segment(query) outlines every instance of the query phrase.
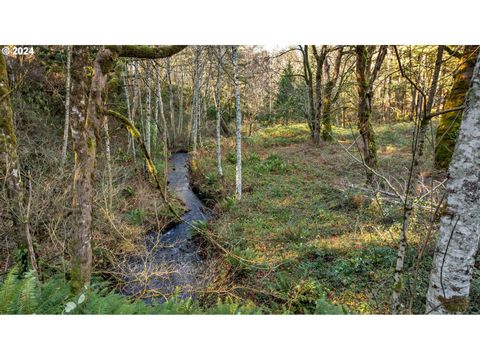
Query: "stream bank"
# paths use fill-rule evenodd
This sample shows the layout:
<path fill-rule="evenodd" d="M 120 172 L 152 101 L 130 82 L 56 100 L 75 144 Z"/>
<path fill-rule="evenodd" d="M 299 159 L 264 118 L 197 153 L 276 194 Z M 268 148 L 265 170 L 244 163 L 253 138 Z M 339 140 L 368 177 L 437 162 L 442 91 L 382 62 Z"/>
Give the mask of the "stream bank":
<path fill-rule="evenodd" d="M 198 244 L 193 239 L 191 224 L 197 221 L 206 221 L 209 217 L 208 211 L 192 189 L 190 185 L 190 176 L 188 166 L 189 153 L 179 152 L 172 155 L 168 165 L 168 186 L 184 204 L 187 210 L 181 217 L 181 222 L 175 225 L 164 233 L 154 232 L 148 234 L 145 240 L 146 250 L 145 254 L 129 257 L 128 262 L 128 274 L 124 287 L 120 290 L 124 295 L 133 296 L 140 296 L 150 302 L 152 298 L 158 298 L 159 303 L 175 292 L 181 298 L 193 296 L 195 292 L 205 286 L 207 282 L 203 275 L 205 268 Z"/>

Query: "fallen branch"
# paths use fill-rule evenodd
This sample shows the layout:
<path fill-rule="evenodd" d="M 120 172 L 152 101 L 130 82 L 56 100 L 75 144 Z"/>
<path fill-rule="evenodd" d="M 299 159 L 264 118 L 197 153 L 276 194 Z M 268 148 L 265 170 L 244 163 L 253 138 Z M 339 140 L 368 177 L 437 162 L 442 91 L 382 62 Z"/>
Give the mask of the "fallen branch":
<path fill-rule="evenodd" d="M 458 107 L 447 109 L 445 109 L 441 111 L 433 113 L 431 113 L 427 115 L 427 119 L 431 119 L 431 118 L 439 116 L 447 113 L 460 111 L 465 109 L 465 105 L 464 107 L 463 105 Z"/>

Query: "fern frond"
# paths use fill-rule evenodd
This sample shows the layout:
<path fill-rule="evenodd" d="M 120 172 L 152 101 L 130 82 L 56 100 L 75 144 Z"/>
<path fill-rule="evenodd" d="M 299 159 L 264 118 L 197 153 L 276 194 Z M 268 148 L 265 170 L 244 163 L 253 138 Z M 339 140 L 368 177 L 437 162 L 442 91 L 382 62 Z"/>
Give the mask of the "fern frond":
<path fill-rule="evenodd" d="M 34 313 L 37 305 L 37 294 L 38 290 L 36 282 L 36 278 L 32 270 L 27 273 L 22 281 L 20 281 L 18 288 L 19 288 L 18 303 L 17 302 L 18 313 L 23 314 L 29 314 Z"/>
<path fill-rule="evenodd" d="M 11 312 L 14 308 L 13 304 L 18 293 L 17 285 L 18 283 L 18 268 L 15 266 L 9 271 L 0 287 L 0 314 L 11 314 L 15 312 Z"/>

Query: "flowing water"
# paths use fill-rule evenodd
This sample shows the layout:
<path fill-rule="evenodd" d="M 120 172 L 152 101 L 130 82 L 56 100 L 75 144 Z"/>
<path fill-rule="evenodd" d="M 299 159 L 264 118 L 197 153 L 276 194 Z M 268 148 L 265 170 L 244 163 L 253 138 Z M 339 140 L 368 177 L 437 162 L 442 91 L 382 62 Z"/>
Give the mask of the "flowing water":
<path fill-rule="evenodd" d="M 169 186 L 184 203 L 188 210 L 182 217 L 182 221 L 163 234 L 155 232 L 148 235 L 146 239 L 146 254 L 128 259 L 128 270 L 130 274 L 127 280 L 127 284 L 121 292 L 127 295 L 136 295 L 141 294 L 145 297 L 158 296 L 159 301 L 179 289 L 178 295 L 182 297 L 193 296 L 194 290 L 202 287 L 204 280 L 202 274 L 203 268 L 202 259 L 199 254 L 199 246 L 192 240 L 191 223 L 200 220 L 204 221 L 208 219 L 208 214 L 202 203 L 190 187 L 187 153 L 175 153 L 169 161 L 168 178 Z"/>

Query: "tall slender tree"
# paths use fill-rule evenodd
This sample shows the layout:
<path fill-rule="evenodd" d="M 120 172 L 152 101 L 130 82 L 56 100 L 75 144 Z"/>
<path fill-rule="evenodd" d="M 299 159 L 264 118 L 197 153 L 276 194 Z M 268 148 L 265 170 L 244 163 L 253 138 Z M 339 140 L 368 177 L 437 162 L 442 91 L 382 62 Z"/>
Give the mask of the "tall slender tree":
<path fill-rule="evenodd" d="M 200 142 L 203 147 L 203 137 L 204 132 L 206 129 L 206 122 L 207 118 L 209 101 L 210 91 L 210 83 L 212 76 L 213 70 L 212 72 L 213 63 L 209 58 L 209 68 L 205 82 L 204 89 L 203 103 L 203 107 L 202 114 L 204 118 L 203 131 L 202 130 L 202 122 L 200 122 L 199 134 L 200 138 Z"/>
<path fill-rule="evenodd" d="M 412 157 L 410 165 L 410 170 L 403 201 L 403 211 L 402 226 L 398 246 L 393 289 L 391 299 L 391 310 L 393 314 L 397 314 L 401 307 L 400 299 L 403 289 L 403 274 L 407 247 L 408 245 L 410 220 L 413 215 L 416 185 L 420 175 L 420 169 L 422 153 L 420 145 L 423 145 L 425 135 L 430 119 L 430 112 L 432 107 L 441 64 L 441 58 L 442 46 L 438 48 L 436 64 L 428 97 L 425 93 L 418 85 L 418 83 L 412 80 L 405 72 L 396 46 L 394 46 L 395 54 L 397 59 L 400 72 L 411 84 L 421 96 L 419 102 L 420 108 L 416 115 L 416 127 L 412 144 Z"/>
<path fill-rule="evenodd" d="M 191 125 L 190 139 L 192 144 L 192 148 L 195 153 L 197 150 L 199 128 L 200 106 L 200 90 L 201 70 L 200 57 L 202 50 L 201 46 L 195 46 L 194 71 L 194 89 L 192 102 L 191 117 Z"/>
<path fill-rule="evenodd" d="M 20 175 L 20 168 L 17 147 L 17 139 L 14 126 L 13 113 L 11 102 L 11 90 L 9 86 L 9 79 L 7 69 L 7 63 L 4 55 L 0 55 L 0 163 L 0 177 L 5 180 L 1 182 L 6 186 L 7 197 L 12 200 L 12 216 L 14 222 L 19 223 L 21 218 L 18 205 L 23 196 L 22 191 L 22 183 Z"/>
<path fill-rule="evenodd" d="M 241 201 L 242 193 L 242 152 L 241 148 L 242 142 L 242 136 L 241 132 L 242 128 L 242 120 L 240 92 L 240 84 L 238 78 L 238 46 L 232 46 L 233 77 L 234 78 L 235 94 L 236 124 L 236 184 L 235 189 L 236 199 Z"/>
<path fill-rule="evenodd" d="M 151 91 L 152 85 L 151 87 L 152 80 L 151 82 L 152 74 L 151 76 L 152 70 L 152 61 L 147 59 L 146 78 L 146 109 L 145 132 L 145 144 L 149 153 L 152 154 L 151 149 L 151 112 L 152 114 L 151 107 Z"/>
<path fill-rule="evenodd" d="M 218 57 L 217 73 L 216 92 L 215 96 L 216 114 L 216 145 L 217 167 L 218 177 L 223 177 L 222 159 L 221 150 L 221 89 L 221 85 L 222 67 L 223 59 L 225 52 L 223 46 L 219 46 L 217 55 Z"/>
<path fill-rule="evenodd" d="M 171 127 L 171 136 L 172 146 L 175 142 L 176 134 L 175 120 L 174 109 L 174 95 L 172 79 L 172 74 L 171 63 L 170 58 L 166 58 L 166 69 L 168 86 L 169 94 L 169 108 Z"/>
<path fill-rule="evenodd" d="M 323 110 L 321 116 L 322 132 L 322 136 L 323 140 L 328 141 L 332 141 L 332 107 L 336 100 L 339 94 L 338 82 L 340 75 L 340 68 L 343 56 L 343 46 L 339 46 L 334 62 L 332 74 L 330 74 L 330 68 L 328 58 L 324 60 L 326 80 L 323 99 Z M 337 85 L 337 90 L 334 94 L 334 90 Z"/>
<path fill-rule="evenodd" d="M 75 221 L 72 248 L 71 281 L 72 292 L 76 293 L 80 292 L 90 283 L 92 262 L 91 230 L 92 218 L 93 188 L 94 172 L 96 164 L 96 152 L 97 140 L 96 135 L 100 127 L 96 117 L 91 119 L 94 97 L 99 96 L 97 84 L 105 80 L 98 68 L 94 68 L 95 73 L 90 94 L 92 101 L 91 105 L 89 101 L 90 113 L 87 112 L 87 104 L 86 67 L 88 63 L 88 48 L 83 46 L 73 46 L 72 55 L 72 81 L 71 100 L 72 104 L 71 127 L 75 163 L 74 168 L 73 201 L 73 214 Z M 101 65 L 96 61 L 97 66 Z"/>
<path fill-rule="evenodd" d="M 113 198 L 113 177 L 112 170 L 111 147 L 111 142 L 109 128 L 108 117 L 104 115 L 103 126 L 104 133 L 105 139 L 105 153 L 107 172 L 107 186 L 108 208 L 110 209 L 112 208 Z"/>
<path fill-rule="evenodd" d="M 163 196 L 166 201 L 168 193 L 167 188 L 168 166 L 168 147 L 169 139 L 168 134 L 169 134 L 165 115 L 162 95 L 160 78 L 161 78 L 160 68 L 158 68 L 156 73 L 157 85 L 157 96 L 159 108 L 160 116 L 162 123 L 162 145 L 164 166 L 163 169 Z"/>
<path fill-rule="evenodd" d="M 426 101 L 425 116 L 423 116 L 422 121 L 420 126 L 418 144 L 418 160 L 423 156 L 425 137 L 431 118 L 428 116 L 431 114 L 433 106 L 435 99 L 435 95 L 437 90 L 438 82 L 442 65 L 444 49 L 444 45 L 439 45 L 437 48 L 437 52 L 436 57 L 435 66 L 430 87 L 428 95 L 428 99 Z"/>
<path fill-rule="evenodd" d="M 178 89 L 179 108 L 178 123 L 178 133 L 181 137 L 182 136 L 184 120 L 184 79 L 183 70 L 180 70 L 180 85 Z"/>
<path fill-rule="evenodd" d="M 321 45 L 320 52 L 318 52 L 316 46 L 312 44 L 312 51 L 314 55 L 316 61 L 315 84 L 315 106 L 313 126 L 313 140 L 315 144 L 318 144 L 320 140 L 321 129 L 322 99 L 322 86 L 323 68 L 327 53 L 327 48 L 325 45 Z"/>
<path fill-rule="evenodd" d="M 125 68 L 123 74 L 122 72 L 122 77 L 124 86 L 124 90 L 127 107 L 127 116 L 129 121 L 134 125 L 134 121 L 133 117 L 134 117 L 130 99 L 129 91 L 128 87 L 129 87 L 128 79 L 129 77 L 128 64 L 125 64 Z M 129 133 L 128 135 L 129 139 L 129 146 L 131 149 L 134 162 L 136 162 L 136 157 L 135 140 L 133 136 Z"/>
<path fill-rule="evenodd" d="M 28 224 L 29 219 L 24 208 L 24 192 L 21 178 L 17 139 L 14 124 L 13 112 L 11 102 L 11 92 L 7 68 L 7 63 L 4 55 L 0 55 L 0 178 L 6 194 L 7 201 L 6 208 L 0 210 L 1 216 L 3 211 L 8 209 L 16 231 L 16 235 L 17 247 L 21 250 L 23 270 L 26 270 L 27 264 L 27 259 L 25 255 L 28 253 L 33 269 L 38 272 L 33 246 L 29 231 Z"/>
<path fill-rule="evenodd" d="M 312 141 L 314 141 L 314 137 L 315 129 L 314 125 L 315 117 L 314 92 L 313 87 L 312 72 L 310 64 L 309 55 L 309 48 L 307 44 L 303 46 L 298 46 L 302 54 L 303 64 L 303 74 L 307 88 L 307 122 L 310 129 L 310 133 Z"/>
<path fill-rule="evenodd" d="M 71 79 L 71 66 L 72 46 L 68 45 L 67 48 L 67 53 L 66 76 L 66 86 L 65 107 L 65 111 L 64 130 L 62 152 L 61 161 L 62 170 L 66 161 L 68 144 L 68 138 L 70 122 L 70 101 Z"/>

